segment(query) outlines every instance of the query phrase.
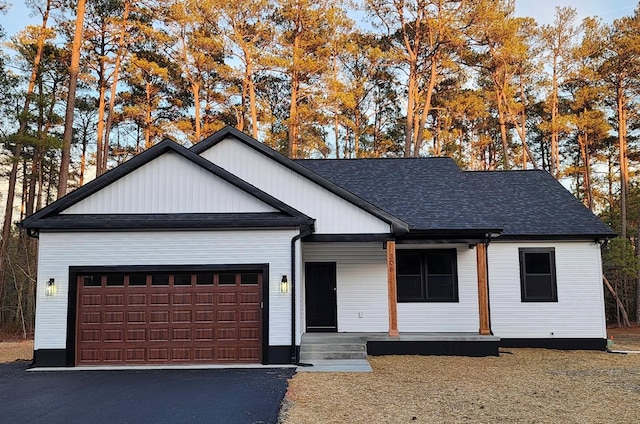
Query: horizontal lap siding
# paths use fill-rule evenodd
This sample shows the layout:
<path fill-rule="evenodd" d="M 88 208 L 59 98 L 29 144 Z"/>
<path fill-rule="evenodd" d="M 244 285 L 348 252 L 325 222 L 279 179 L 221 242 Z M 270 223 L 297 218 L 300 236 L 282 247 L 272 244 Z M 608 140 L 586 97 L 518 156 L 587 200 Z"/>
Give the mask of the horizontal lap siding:
<path fill-rule="evenodd" d="M 489 265 L 489 283 L 492 329 L 495 335 L 504 338 L 606 338 L 603 298 L 603 289 L 600 253 L 600 246 L 593 242 L 560 242 L 520 243 L 495 242 L 488 247 Z M 518 248 L 555 247 L 555 255 L 558 302 L 521 302 L 519 257 Z"/>
<path fill-rule="evenodd" d="M 35 349 L 65 349 L 69 266 L 162 265 L 269 264 L 269 345 L 286 345 L 290 343 L 290 294 L 280 292 L 280 276 L 290 274 L 290 240 L 297 233 L 292 230 L 261 230 L 255 231 L 180 231 L 127 233 L 123 232 L 40 233 L 38 274 Z M 46 297 L 44 293 L 46 281 L 54 277 L 59 291 L 55 297 Z"/>
<path fill-rule="evenodd" d="M 337 282 L 338 332 L 383 332 L 389 330 L 387 286 L 386 252 L 382 247 L 382 243 L 306 243 L 303 248 L 303 261 L 308 262 L 336 262 Z M 358 314 L 362 312 L 362 319 Z"/>
<path fill-rule="evenodd" d="M 275 209 L 179 155 L 169 152 L 157 158 L 62 212 L 64 214 L 147 213 L 210 213 L 253 212 L 273 212 Z"/>
<path fill-rule="evenodd" d="M 457 248 L 457 262 L 459 302 L 434 302 L 398 303 L 398 328 L 400 332 L 477 332 L 479 328 L 478 295 L 476 257 L 475 249 L 469 249 L 467 246 Z"/>
<path fill-rule="evenodd" d="M 390 225 L 377 218 L 275 161 L 237 140 L 230 137 L 200 154 L 203 157 L 305 214 L 316 219 L 315 228 L 315 233 L 320 234 L 386 233 L 390 232 Z"/>

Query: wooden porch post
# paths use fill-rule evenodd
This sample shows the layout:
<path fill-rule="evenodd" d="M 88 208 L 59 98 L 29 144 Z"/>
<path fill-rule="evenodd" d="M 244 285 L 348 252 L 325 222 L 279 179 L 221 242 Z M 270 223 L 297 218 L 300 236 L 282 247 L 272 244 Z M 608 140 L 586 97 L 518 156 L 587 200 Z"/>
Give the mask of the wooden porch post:
<path fill-rule="evenodd" d="M 396 256 L 395 241 L 387 241 L 387 260 L 388 282 L 388 298 L 389 320 L 389 336 L 394 337 L 399 336 L 397 318 L 397 294 L 396 271 Z"/>
<path fill-rule="evenodd" d="M 479 335 L 490 335 L 491 333 L 489 321 L 489 310 L 488 287 L 487 262 L 487 247 L 486 243 L 479 243 L 476 245 L 477 263 L 478 298 L 479 304 L 479 322 L 480 326 L 479 331 Z"/>

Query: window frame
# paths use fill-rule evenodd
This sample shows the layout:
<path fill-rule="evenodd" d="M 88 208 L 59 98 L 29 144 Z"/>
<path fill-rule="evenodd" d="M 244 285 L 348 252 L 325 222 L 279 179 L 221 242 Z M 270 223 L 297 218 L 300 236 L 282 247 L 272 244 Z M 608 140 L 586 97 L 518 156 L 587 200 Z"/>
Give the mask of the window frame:
<path fill-rule="evenodd" d="M 459 289 L 457 259 L 457 248 L 451 248 L 447 249 L 396 249 L 396 297 L 398 303 L 459 303 Z M 450 298 L 428 298 L 429 289 L 428 278 L 428 263 L 427 259 L 430 254 L 441 254 L 446 253 L 451 255 L 451 259 L 453 286 L 453 296 Z M 400 275 L 397 267 L 398 257 L 403 254 L 418 254 L 420 258 L 420 268 L 421 288 L 423 294 L 421 298 L 404 298 L 400 296 L 398 283 Z"/>
<path fill-rule="evenodd" d="M 557 282 L 557 272 L 555 254 L 555 247 L 537 247 L 535 248 L 518 248 L 519 257 L 520 281 L 521 302 L 532 303 L 558 303 Z M 526 285 L 527 281 L 526 281 L 528 273 L 526 273 L 526 262 L 525 257 L 527 253 L 546 253 L 549 258 L 551 285 L 551 296 L 542 298 L 543 297 L 532 298 L 527 295 Z M 545 274 L 536 274 L 539 275 L 547 275 Z"/>

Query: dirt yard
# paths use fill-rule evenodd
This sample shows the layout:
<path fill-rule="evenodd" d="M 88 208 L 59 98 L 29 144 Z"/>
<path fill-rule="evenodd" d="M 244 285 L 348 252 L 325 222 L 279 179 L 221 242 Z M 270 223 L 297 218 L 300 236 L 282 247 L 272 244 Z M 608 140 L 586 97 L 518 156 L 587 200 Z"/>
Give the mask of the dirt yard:
<path fill-rule="evenodd" d="M 374 373 L 298 373 L 291 379 L 281 415 L 281 422 L 288 424 L 340 423 L 487 423 L 504 422 L 527 423 L 637 423 L 640 418 L 640 354 L 619 354 L 583 351 L 559 351 L 540 349 L 502 349 L 500 357 L 479 358 L 424 356 L 401 356 L 369 357 Z M 640 331 L 612 331 L 614 338 L 614 349 L 640 350 Z"/>

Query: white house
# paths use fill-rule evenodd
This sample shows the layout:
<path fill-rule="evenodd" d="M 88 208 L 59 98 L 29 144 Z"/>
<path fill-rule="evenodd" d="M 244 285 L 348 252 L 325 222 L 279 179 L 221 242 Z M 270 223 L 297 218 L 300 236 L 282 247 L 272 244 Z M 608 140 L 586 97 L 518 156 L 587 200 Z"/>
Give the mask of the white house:
<path fill-rule="evenodd" d="M 226 128 L 187 150 L 168 139 L 25 219 L 21 225 L 39 240 L 38 279 L 34 366 L 76 366 L 102 364 L 201 363 L 296 363 L 302 335 L 307 332 L 353 332 L 388 336 L 371 343 L 371 353 L 444 353 L 497 354 L 498 346 L 535 346 L 565 348 L 604 349 L 606 342 L 600 251 L 600 242 L 615 235 L 548 174 L 541 171 L 463 172 L 449 158 L 329 160 L 290 160 L 237 130 Z M 438 345 L 437 334 L 479 335 L 473 343 L 461 338 L 455 347 Z M 410 341 L 410 335 L 436 334 L 435 342 Z"/>

